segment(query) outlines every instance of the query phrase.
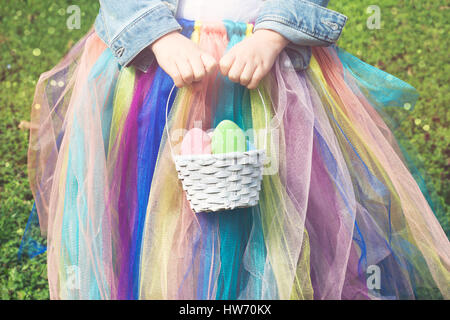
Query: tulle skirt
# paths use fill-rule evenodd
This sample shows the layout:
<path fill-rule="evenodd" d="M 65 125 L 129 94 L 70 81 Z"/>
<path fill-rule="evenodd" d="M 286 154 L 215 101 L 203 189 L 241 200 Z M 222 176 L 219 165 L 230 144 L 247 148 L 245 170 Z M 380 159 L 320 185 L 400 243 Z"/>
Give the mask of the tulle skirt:
<path fill-rule="evenodd" d="M 337 47 L 314 48 L 310 68 L 296 72 L 288 56 L 282 52 L 270 73 L 259 86 L 260 95 L 228 80 L 216 72 L 205 80 L 201 90 L 181 89 L 169 96 L 174 82 L 155 62 L 147 73 L 119 66 L 111 51 L 92 30 L 54 69 L 42 75 L 38 84 L 32 110 L 28 170 L 42 233 L 47 237 L 49 289 L 52 299 L 411 299 L 425 297 L 450 298 L 450 244 L 413 176 L 385 117 L 388 112 L 413 108 L 418 96 L 416 90 L 406 83 L 361 61 Z M 200 125 L 206 131 L 225 119 L 232 120 L 243 129 L 262 130 L 269 143 L 262 145 L 264 139 L 250 138 L 256 148 L 265 148 L 267 157 L 258 206 L 211 213 L 193 213 L 175 168 L 167 133 Z M 230 48 L 253 32 L 250 24 L 230 22 L 204 23 L 181 20 L 184 34 L 218 59 Z M 178 152 L 176 139 L 171 136 L 174 152 Z M 165 116 L 167 99 L 169 110 L 167 123 Z"/>

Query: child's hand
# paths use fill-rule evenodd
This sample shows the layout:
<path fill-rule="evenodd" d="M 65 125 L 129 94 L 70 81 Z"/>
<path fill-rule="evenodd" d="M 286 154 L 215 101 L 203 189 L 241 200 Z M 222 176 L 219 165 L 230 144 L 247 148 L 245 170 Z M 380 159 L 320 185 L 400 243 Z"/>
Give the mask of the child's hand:
<path fill-rule="evenodd" d="M 160 67 L 173 79 L 176 86 L 180 88 L 189 85 L 198 83 L 208 74 L 212 72 L 217 66 L 217 62 L 215 58 L 200 49 L 194 42 L 177 32 L 172 32 L 162 37 L 152 44 L 151 48 L 155 55 Z"/>
<path fill-rule="evenodd" d="M 276 59 L 281 52 L 287 45 L 289 41 L 278 33 L 270 30 L 257 30 L 254 34 L 244 40 L 233 47 L 220 61 L 220 70 L 224 76 L 228 76 L 231 81 L 239 83 L 250 89 L 255 89 L 261 81 L 271 69 Z"/>

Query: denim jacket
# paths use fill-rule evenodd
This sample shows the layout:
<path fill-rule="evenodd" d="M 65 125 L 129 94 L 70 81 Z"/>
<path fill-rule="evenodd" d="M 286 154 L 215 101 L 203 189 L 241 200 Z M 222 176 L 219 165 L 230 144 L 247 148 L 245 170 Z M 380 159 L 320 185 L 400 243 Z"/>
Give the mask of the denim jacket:
<path fill-rule="evenodd" d="M 175 17 L 179 0 L 100 0 L 100 11 L 95 22 L 95 30 L 98 35 L 111 49 L 120 64 L 124 66 L 133 65 L 140 70 L 145 72 L 153 61 L 154 56 L 149 46 L 164 35 L 182 29 Z M 309 64 L 311 53 L 311 46 L 328 46 L 336 42 L 340 36 L 347 19 L 344 15 L 326 8 L 330 0 L 265 0 L 255 22 L 255 31 L 259 29 L 268 29 L 278 32 L 291 42 L 285 50 L 290 57 L 296 70 L 306 69 Z"/>

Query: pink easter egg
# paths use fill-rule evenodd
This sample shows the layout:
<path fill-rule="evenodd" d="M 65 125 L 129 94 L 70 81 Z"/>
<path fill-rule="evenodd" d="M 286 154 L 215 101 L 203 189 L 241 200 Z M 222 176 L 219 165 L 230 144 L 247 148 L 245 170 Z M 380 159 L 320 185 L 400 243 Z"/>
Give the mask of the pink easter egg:
<path fill-rule="evenodd" d="M 211 154 L 211 137 L 205 132 L 199 128 L 193 128 L 187 132 L 183 139 L 181 146 L 181 154 L 184 155 L 209 154 Z"/>

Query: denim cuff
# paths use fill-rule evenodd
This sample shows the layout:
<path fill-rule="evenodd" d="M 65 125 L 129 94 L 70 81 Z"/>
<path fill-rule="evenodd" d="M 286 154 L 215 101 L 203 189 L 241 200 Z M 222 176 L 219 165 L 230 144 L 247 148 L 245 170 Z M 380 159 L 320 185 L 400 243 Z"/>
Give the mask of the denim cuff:
<path fill-rule="evenodd" d="M 182 29 L 169 8 L 162 3 L 145 12 L 125 27 L 119 34 L 109 41 L 109 39 L 102 39 L 110 48 L 120 65 L 125 66 L 133 65 L 140 70 L 146 72 L 154 60 L 154 56 L 149 46 L 157 40 L 168 33 Z M 107 35 L 106 30 L 99 31 L 103 24 L 98 20 L 103 18 L 100 13 L 94 26 L 97 33 Z"/>
<path fill-rule="evenodd" d="M 318 4 L 303 0 L 284 0 L 286 5 L 282 6 L 276 4 L 280 0 L 267 0 L 259 12 L 259 16 L 255 23 L 255 31 L 259 29 L 269 29 L 278 32 L 295 45 L 306 46 L 328 46 L 336 42 L 339 38 L 345 25 L 347 20 L 346 16 L 335 11 L 325 8 Z"/>

